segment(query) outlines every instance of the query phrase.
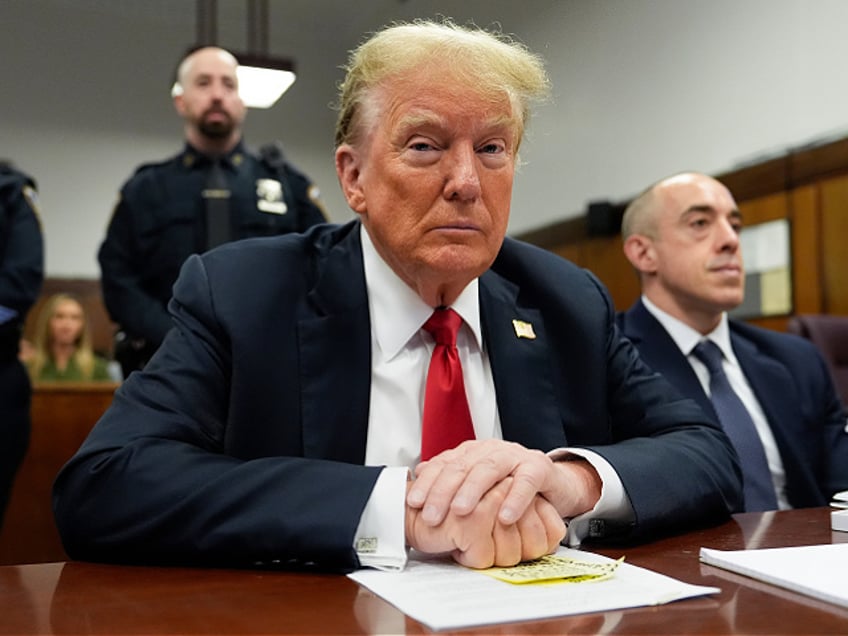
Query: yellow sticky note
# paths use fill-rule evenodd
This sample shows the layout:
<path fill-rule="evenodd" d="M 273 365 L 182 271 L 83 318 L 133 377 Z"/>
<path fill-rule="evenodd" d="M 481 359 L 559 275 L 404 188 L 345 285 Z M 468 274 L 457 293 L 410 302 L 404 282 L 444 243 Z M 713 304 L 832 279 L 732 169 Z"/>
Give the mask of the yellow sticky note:
<path fill-rule="evenodd" d="M 623 557 L 617 561 L 598 563 L 551 555 L 532 561 L 519 563 L 515 566 L 504 568 L 489 568 L 481 572 L 499 580 L 514 584 L 545 583 L 559 582 L 577 583 L 604 580 L 612 577 L 619 564 L 623 561 Z"/>

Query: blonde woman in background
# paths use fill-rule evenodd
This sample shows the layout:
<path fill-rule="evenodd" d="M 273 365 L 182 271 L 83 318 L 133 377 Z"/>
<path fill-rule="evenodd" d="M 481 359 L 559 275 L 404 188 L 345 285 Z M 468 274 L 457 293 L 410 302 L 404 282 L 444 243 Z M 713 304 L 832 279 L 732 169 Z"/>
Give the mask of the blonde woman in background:
<path fill-rule="evenodd" d="M 70 381 L 112 381 L 107 361 L 93 352 L 88 321 L 83 307 L 79 300 L 70 294 L 60 293 L 50 297 L 38 316 L 34 342 L 34 350 L 29 357 L 28 366 L 31 378 L 35 382 Z"/>

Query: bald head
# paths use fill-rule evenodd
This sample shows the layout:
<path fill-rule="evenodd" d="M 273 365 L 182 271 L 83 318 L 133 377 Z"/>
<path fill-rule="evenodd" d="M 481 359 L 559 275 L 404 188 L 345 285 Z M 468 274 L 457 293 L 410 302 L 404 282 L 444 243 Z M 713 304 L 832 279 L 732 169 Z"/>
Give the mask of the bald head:
<path fill-rule="evenodd" d="M 695 172 L 680 172 L 665 178 L 651 185 L 630 202 L 623 215 L 621 233 L 624 241 L 636 233 L 656 239 L 658 217 L 663 209 L 670 203 L 669 199 L 688 197 L 687 193 L 695 189 L 713 189 L 724 194 L 732 200 L 732 196 L 728 189 L 719 181 L 707 175 Z"/>
<path fill-rule="evenodd" d="M 172 95 L 182 94 L 184 90 L 184 86 L 188 84 L 193 70 L 199 61 L 204 62 L 210 60 L 216 60 L 225 66 L 229 66 L 232 69 L 234 78 L 238 67 L 238 62 L 234 56 L 228 51 L 219 47 L 209 46 L 200 48 L 187 55 L 180 63 L 177 69 L 176 80 L 172 91 Z"/>
<path fill-rule="evenodd" d="M 723 312 L 740 304 L 744 296 L 744 272 L 739 236 L 742 224 L 741 214 L 732 195 L 726 187 L 714 178 L 698 173 L 686 172 L 667 177 L 648 188 L 629 205 L 623 218 L 622 229 L 625 256 L 639 272 L 643 294 L 661 309 L 703 333 L 707 333 L 716 326 Z"/>
<path fill-rule="evenodd" d="M 179 64 L 173 98 L 175 108 L 185 122 L 185 133 L 187 141 L 196 149 L 204 154 L 213 155 L 225 154 L 234 148 L 241 138 L 241 127 L 246 114 L 246 108 L 239 94 L 237 72 L 238 64 L 236 58 L 226 50 L 216 47 L 204 47 L 190 54 Z"/>

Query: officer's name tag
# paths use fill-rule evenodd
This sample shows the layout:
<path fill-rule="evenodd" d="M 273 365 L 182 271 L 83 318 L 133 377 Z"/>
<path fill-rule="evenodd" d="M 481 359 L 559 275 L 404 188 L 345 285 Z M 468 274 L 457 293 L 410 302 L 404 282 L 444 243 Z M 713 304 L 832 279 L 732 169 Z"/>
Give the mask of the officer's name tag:
<path fill-rule="evenodd" d="M 256 184 L 257 204 L 257 208 L 263 212 L 281 215 L 287 213 L 287 206 L 283 198 L 283 191 L 281 182 L 273 179 L 257 179 Z"/>

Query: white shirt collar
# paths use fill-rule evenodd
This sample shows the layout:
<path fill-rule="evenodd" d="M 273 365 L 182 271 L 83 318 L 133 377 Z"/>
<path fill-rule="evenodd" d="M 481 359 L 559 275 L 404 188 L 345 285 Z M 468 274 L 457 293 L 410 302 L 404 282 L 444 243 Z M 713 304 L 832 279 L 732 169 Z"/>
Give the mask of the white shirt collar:
<path fill-rule="evenodd" d="M 368 294 L 372 333 L 386 360 L 390 360 L 400 352 L 413 336 L 417 333 L 433 312 L 433 308 L 426 304 L 391 268 L 378 253 L 363 224 L 360 231 L 366 287 Z M 479 278 L 470 282 L 451 306 L 461 317 L 470 330 L 478 346 L 482 351 L 482 334 L 480 325 L 479 296 L 478 292 Z"/>
<path fill-rule="evenodd" d="M 730 340 L 729 326 L 726 312 L 722 313 L 720 321 L 715 330 L 704 336 L 688 325 L 659 308 L 646 297 L 642 295 L 641 299 L 646 308 L 660 323 L 666 330 L 682 352 L 688 356 L 699 342 L 705 339 L 712 340 L 721 350 L 725 359 L 738 366 L 738 363 L 733 352 Z"/>

